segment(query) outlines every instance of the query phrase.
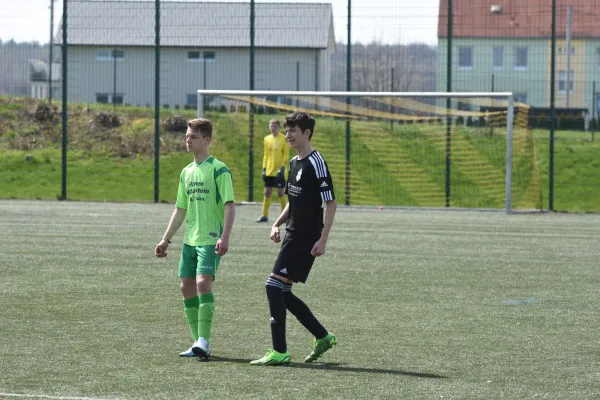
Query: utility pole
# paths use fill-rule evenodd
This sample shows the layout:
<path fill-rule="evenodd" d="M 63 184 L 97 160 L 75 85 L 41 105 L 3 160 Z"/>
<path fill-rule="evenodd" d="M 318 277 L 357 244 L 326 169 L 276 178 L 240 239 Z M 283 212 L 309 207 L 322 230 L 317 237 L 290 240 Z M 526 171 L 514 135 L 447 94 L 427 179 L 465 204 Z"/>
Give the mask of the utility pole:
<path fill-rule="evenodd" d="M 572 6 L 568 4 L 567 11 L 567 15 L 566 38 L 566 76 L 565 78 L 566 88 L 565 106 L 568 108 L 570 105 L 570 99 L 571 77 L 571 42 L 572 20 Z"/>
<path fill-rule="evenodd" d="M 391 66 L 391 79 L 390 92 L 394 92 L 395 86 L 395 68 Z M 394 111 L 394 103 L 395 97 L 392 97 L 391 102 L 391 112 L 393 115 Z M 393 132 L 394 120 L 394 119 L 390 119 L 390 128 Z"/>
<path fill-rule="evenodd" d="M 203 89 L 206 89 L 206 82 L 207 78 L 206 63 L 207 58 L 206 51 L 203 51 L 202 55 L 203 57 Z"/>
<path fill-rule="evenodd" d="M 113 92 L 112 99 L 113 109 L 115 109 L 116 105 L 115 101 L 116 95 L 117 74 L 117 50 L 115 47 L 112 52 L 113 60 Z"/>
<path fill-rule="evenodd" d="M 49 59 L 49 63 L 48 86 L 48 100 L 51 105 L 52 102 L 52 70 L 53 64 L 53 42 L 54 20 L 54 0 L 50 0 L 50 24 Z"/>

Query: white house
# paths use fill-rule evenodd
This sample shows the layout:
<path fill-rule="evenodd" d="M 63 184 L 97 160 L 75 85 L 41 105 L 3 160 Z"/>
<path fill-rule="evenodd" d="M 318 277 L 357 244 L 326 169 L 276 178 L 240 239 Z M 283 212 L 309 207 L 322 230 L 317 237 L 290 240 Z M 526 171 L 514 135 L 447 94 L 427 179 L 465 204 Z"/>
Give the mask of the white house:
<path fill-rule="evenodd" d="M 31 97 L 37 99 L 48 99 L 49 95 L 50 81 L 52 85 L 52 98 L 57 99 L 61 97 L 61 64 L 57 63 L 52 63 L 52 69 L 51 71 L 52 79 L 49 79 L 50 72 L 49 63 L 39 60 L 29 60 L 29 78 L 31 93 Z"/>
<path fill-rule="evenodd" d="M 155 73 L 155 1 L 83 1 L 69 0 L 67 25 L 68 57 L 68 101 L 91 103 L 95 102 L 138 105 L 154 105 Z M 250 5 L 246 2 L 231 3 L 176 1 L 161 1 L 160 18 L 160 105 L 196 107 L 196 89 L 250 89 Z M 256 90 L 330 90 L 331 73 L 330 61 L 335 45 L 331 4 L 289 3 L 256 3 L 255 8 L 255 77 L 254 86 Z M 62 43 L 62 23 L 55 38 L 55 43 Z"/>

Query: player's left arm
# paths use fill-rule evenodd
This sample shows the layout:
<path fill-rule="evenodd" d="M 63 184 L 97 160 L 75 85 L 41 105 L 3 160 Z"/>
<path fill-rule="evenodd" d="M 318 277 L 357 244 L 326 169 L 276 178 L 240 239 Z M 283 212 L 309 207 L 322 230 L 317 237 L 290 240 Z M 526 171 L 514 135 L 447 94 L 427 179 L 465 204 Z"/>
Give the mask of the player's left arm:
<path fill-rule="evenodd" d="M 227 253 L 229 246 L 229 240 L 233 225 L 235 217 L 235 205 L 233 201 L 229 201 L 224 206 L 224 225 L 223 232 L 215 247 L 215 253 L 221 256 L 225 255 Z"/>
<path fill-rule="evenodd" d="M 333 223 L 337 207 L 334 191 L 332 178 L 329 171 L 327 164 L 320 155 L 322 163 L 321 168 L 321 174 L 317 173 L 317 183 L 319 188 L 321 200 L 326 204 L 324 225 L 319 239 L 313 247 L 311 254 L 315 257 L 325 254 L 326 245 Z"/>
<path fill-rule="evenodd" d="M 327 240 L 333 224 L 337 207 L 337 204 L 335 199 L 326 202 L 324 226 L 320 237 L 313 247 L 311 254 L 315 257 L 325 254 Z"/>
<path fill-rule="evenodd" d="M 232 178 L 230 170 L 224 165 L 217 173 L 216 181 L 219 193 L 224 204 L 224 212 L 223 231 L 219 239 L 216 244 L 215 253 L 222 256 L 226 254 L 229 248 L 229 241 L 235 217 L 235 208 Z"/>

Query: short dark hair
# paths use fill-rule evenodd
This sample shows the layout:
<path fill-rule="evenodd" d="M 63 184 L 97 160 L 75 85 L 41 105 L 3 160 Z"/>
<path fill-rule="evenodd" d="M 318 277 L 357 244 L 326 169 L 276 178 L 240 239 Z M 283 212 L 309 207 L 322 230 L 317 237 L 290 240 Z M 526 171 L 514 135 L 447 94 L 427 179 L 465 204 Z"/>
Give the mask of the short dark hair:
<path fill-rule="evenodd" d="M 303 112 L 296 112 L 286 116 L 285 119 L 284 127 L 288 127 L 292 128 L 292 127 L 297 126 L 304 132 L 306 129 L 310 130 L 309 140 L 311 139 L 314 132 L 314 128 L 316 123 L 315 119 L 307 113 Z"/>
<path fill-rule="evenodd" d="M 202 118 L 193 119 L 188 122 L 188 127 L 194 131 L 198 132 L 204 137 L 212 137 L 212 123 L 210 120 Z"/>

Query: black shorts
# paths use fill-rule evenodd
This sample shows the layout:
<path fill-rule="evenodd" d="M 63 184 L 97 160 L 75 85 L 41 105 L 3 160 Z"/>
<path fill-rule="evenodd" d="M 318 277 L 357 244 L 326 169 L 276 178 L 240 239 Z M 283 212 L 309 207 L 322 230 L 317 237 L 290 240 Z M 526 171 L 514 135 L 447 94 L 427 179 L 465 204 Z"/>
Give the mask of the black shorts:
<path fill-rule="evenodd" d="M 300 237 L 286 233 L 278 256 L 272 271 L 273 273 L 287 278 L 295 282 L 305 283 L 315 259 L 311 254 L 312 249 L 319 238 L 310 236 L 304 236 Z"/>
<path fill-rule="evenodd" d="M 285 186 L 285 180 L 283 176 L 282 175 L 278 175 L 276 176 L 263 176 L 263 180 L 265 184 L 265 187 L 269 187 L 284 188 Z"/>

